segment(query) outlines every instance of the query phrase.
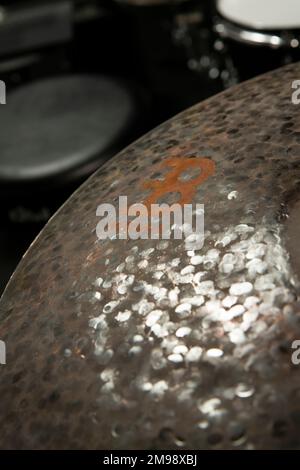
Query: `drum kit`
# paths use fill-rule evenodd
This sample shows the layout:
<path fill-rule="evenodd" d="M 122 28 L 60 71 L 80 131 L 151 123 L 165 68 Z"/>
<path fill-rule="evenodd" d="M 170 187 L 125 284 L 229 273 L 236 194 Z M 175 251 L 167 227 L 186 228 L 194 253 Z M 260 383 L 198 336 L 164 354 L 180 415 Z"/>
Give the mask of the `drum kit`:
<path fill-rule="evenodd" d="M 223 44 L 222 52 L 229 63 L 233 63 L 233 68 L 236 72 L 235 76 L 241 81 L 280 66 L 300 59 L 299 52 L 299 40 L 300 12 L 297 0 L 288 0 L 283 9 L 281 0 L 259 2 L 259 0 L 245 0 L 241 2 L 237 0 L 218 0 L 216 4 L 217 15 L 213 28 Z"/>
<path fill-rule="evenodd" d="M 300 64 L 294 63 L 299 53 L 297 26 L 300 22 L 300 10 L 295 0 L 285 0 L 291 8 L 279 9 L 279 1 L 218 0 L 213 25 L 220 64 L 232 64 L 226 71 L 239 82 L 256 74 L 256 66 L 268 67 L 269 54 L 276 56 L 280 68 L 239 84 L 184 111 L 151 131 L 101 166 L 64 204 L 50 220 L 27 251 L 7 286 L 0 302 L 0 338 L 6 345 L 6 365 L 1 365 L 0 400 L 1 431 L 0 448 L 9 449 L 300 449 L 300 370 L 294 352 L 300 339 L 299 300 L 300 255 L 299 251 L 300 117 L 298 106 L 292 102 L 292 83 L 300 77 Z M 204 246 L 200 249 L 186 249 L 185 240 L 140 238 L 136 239 L 97 238 L 97 206 L 104 203 L 115 206 L 120 195 L 126 195 L 130 204 L 174 202 L 205 205 Z M 135 8 L 156 8 L 166 1 L 118 0 Z M 256 53 L 267 60 L 252 61 Z"/>
<path fill-rule="evenodd" d="M 201 86 L 205 89 L 205 98 L 240 82 L 292 62 L 300 60 L 299 48 L 300 20 L 299 6 L 297 0 L 288 0 L 284 6 L 284 13 L 281 0 L 267 0 L 263 2 L 254 0 L 116 0 L 131 17 L 137 30 L 136 34 L 139 42 L 143 45 L 142 50 L 150 81 L 155 89 L 161 90 L 164 82 L 163 77 L 167 73 L 163 65 L 163 59 L 171 65 L 173 54 L 176 58 L 173 65 L 174 70 L 181 63 L 181 75 L 187 74 L 189 81 L 193 83 L 193 77 L 200 79 Z M 204 97 L 199 88 L 196 92 L 190 86 L 190 99 L 178 98 L 177 103 L 183 108 Z M 169 75 L 163 92 L 172 87 Z M 163 42 L 169 44 L 164 56 Z M 176 77 L 172 76 L 172 81 L 176 81 Z"/>

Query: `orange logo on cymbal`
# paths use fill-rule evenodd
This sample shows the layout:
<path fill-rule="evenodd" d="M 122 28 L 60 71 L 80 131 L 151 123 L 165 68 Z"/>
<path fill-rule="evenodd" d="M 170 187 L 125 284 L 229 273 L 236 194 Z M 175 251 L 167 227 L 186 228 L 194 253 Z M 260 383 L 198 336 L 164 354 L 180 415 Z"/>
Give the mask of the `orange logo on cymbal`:
<path fill-rule="evenodd" d="M 143 187 L 146 189 L 152 189 L 152 193 L 148 196 L 144 202 L 145 206 L 150 206 L 155 203 L 160 198 L 168 193 L 175 192 L 180 193 L 181 197 L 177 204 L 183 205 L 191 202 L 197 190 L 198 186 L 205 182 L 207 179 L 215 173 L 215 164 L 213 160 L 206 158 L 188 157 L 184 158 L 176 157 L 172 157 L 162 163 L 159 168 L 170 167 L 170 169 L 163 181 L 157 180 L 151 180 L 144 182 Z M 186 181 L 179 180 L 183 173 L 191 169 L 200 169 L 201 171 L 199 175 Z"/>

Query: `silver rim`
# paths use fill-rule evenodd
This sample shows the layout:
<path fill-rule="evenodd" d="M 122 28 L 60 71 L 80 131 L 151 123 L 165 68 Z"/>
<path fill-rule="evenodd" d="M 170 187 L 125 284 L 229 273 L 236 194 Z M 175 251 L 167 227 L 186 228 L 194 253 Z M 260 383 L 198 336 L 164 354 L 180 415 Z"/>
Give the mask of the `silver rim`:
<path fill-rule="evenodd" d="M 276 49 L 282 47 L 299 47 L 299 42 L 297 38 L 292 36 L 284 37 L 274 34 L 269 34 L 247 29 L 243 29 L 226 21 L 218 19 L 215 24 L 214 27 L 215 32 L 219 34 L 223 38 L 229 38 L 238 42 L 251 45 L 262 46 L 267 46 Z"/>

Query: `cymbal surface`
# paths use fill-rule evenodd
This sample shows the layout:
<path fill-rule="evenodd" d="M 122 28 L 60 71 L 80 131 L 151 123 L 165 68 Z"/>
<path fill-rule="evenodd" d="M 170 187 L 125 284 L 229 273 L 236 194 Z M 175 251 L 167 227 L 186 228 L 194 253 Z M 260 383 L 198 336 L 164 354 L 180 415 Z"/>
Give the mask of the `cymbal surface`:
<path fill-rule="evenodd" d="M 108 162 L 79 189 L 50 221 L 24 257 L 7 287 L 0 304 L 0 337 L 7 345 L 7 364 L 1 367 L 0 397 L 1 448 L 143 449 L 188 448 L 300 448 L 300 369 L 291 362 L 292 342 L 300 338 L 297 264 L 293 264 L 293 228 L 289 226 L 288 212 L 297 206 L 300 183 L 300 109 L 291 102 L 291 83 L 300 76 L 300 65 L 292 65 L 237 86 L 186 111 L 152 131 Z M 116 204 L 119 195 L 127 195 L 129 203 L 152 201 L 159 180 L 163 189 L 155 196 L 167 201 L 171 191 L 181 192 L 182 200 L 205 204 L 205 241 L 202 249 L 193 253 L 185 250 L 181 240 L 98 240 L 96 236 L 96 207 L 102 203 Z M 184 176 L 178 186 L 179 171 L 188 169 L 190 161 L 198 161 L 206 177 L 184 186 Z"/>

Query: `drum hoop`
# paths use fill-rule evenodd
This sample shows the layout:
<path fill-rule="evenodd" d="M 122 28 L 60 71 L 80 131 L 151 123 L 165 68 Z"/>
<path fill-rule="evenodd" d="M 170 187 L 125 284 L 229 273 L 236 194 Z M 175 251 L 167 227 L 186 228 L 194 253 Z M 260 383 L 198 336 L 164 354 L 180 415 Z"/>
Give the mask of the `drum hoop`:
<path fill-rule="evenodd" d="M 274 34 L 252 30 L 248 28 L 243 28 L 221 18 L 217 18 L 214 25 L 214 31 L 223 38 L 230 39 L 245 44 L 259 46 L 266 46 L 271 48 L 276 49 L 283 47 L 292 47 L 291 42 L 293 38 L 295 39 L 297 38 L 293 36 L 289 37 L 283 37 L 277 34 Z"/>

